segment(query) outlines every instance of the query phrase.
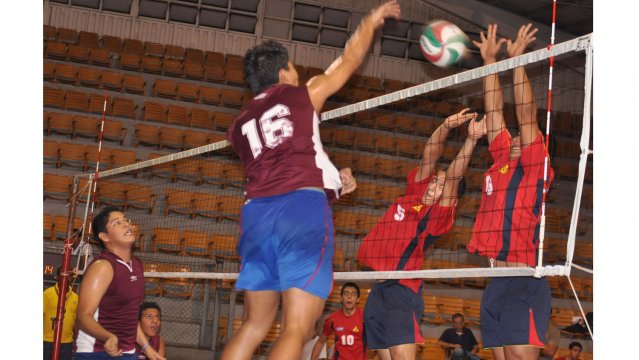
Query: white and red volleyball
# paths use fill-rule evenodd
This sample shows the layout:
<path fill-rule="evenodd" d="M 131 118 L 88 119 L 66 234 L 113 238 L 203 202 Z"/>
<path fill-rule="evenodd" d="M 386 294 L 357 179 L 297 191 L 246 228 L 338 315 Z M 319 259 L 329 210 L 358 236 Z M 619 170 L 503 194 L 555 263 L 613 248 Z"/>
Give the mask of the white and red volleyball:
<path fill-rule="evenodd" d="M 457 25 L 445 20 L 436 20 L 424 26 L 420 39 L 420 47 L 423 54 L 426 59 L 435 65 L 441 67 L 448 67 L 459 61 L 467 51 L 469 42 L 469 38 Z"/>

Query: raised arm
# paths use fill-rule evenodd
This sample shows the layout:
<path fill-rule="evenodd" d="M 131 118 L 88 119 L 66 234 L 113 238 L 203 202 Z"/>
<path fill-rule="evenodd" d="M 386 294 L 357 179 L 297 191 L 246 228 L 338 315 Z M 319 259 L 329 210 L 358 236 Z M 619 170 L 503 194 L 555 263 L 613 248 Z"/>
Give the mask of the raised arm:
<path fill-rule="evenodd" d="M 477 140 L 487 133 L 485 116 L 481 121 L 471 121 L 468 126 L 468 135 L 462 147 L 446 171 L 446 177 L 440 202 L 440 206 L 445 207 L 451 206 L 455 201 L 459 184 L 470 162 L 471 156 L 477 141 Z"/>
<path fill-rule="evenodd" d="M 497 74 L 486 75 L 483 80 L 484 96 L 484 104 L 486 115 L 486 124 L 488 140 L 489 144 L 506 127 L 503 115 L 503 95 L 500 84 L 499 77 Z M 495 63 L 498 54 L 503 44 L 506 43 L 506 39 L 501 39 L 497 40 L 497 24 L 492 24 L 488 26 L 486 36 L 482 31 L 480 34 L 481 42 L 472 41 L 479 49 L 485 65 Z"/>
<path fill-rule="evenodd" d="M 349 40 L 346 45 L 342 55 L 326 72 L 311 79 L 307 83 L 308 90 L 315 111 L 319 113 L 324 104 L 325 100 L 340 89 L 361 64 L 367 55 L 376 29 L 384 24 L 384 19 L 390 17 L 399 18 L 400 14 L 400 7 L 397 0 L 391 0 L 372 10 L 369 15 L 363 18 L 356 31 Z"/>
<path fill-rule="evenodd" d="M 431 175 L 436 163 L 442 155 L 445 146 L 445 142 L 450 129 L 454 128 L 466 122 L 477 115 L 474 113 L 469 113 L 469 108 L 465 108 L 458 113 L 447 117 L 443 123 L 435 130 L 425 145 L 419 171 L 415 175 L 415 182 L 419 182 L 427 178 Z"/>
<path fill-rule="evenodd" d="M 116 335 L 108 331 L 103 327 L 93 318 L 100 302 L 113 278 L 113 269 L 109 263 L 105 260 L 98 260 L 89 267 L 85 274 L 80 291 L 76 319 L 79 329 L 96 338 L 104 342 L 104 348 L 107 354 L 113 357 L 122 355 L 122 351 L 118 345 L 118 339 Z"/>
<path fill-rule="evenodd" d="M 523 147 L 533 142 L 539 130 L 537 122 L 537 109 L 531 86 L 524 67 L 520 66 L 513 70 L 514 93 L 516 115 L 520 129 L 521 143 Z M 508 40 L 507 45 L 507 50 L 509 57 L 514 57 L 523 54 L 526 48 L 536 40 L 535 35 L 538 30 L 537 28 L 531 29 L 532 23 L 520 27 L 517 37 L 515 41 Z"/>

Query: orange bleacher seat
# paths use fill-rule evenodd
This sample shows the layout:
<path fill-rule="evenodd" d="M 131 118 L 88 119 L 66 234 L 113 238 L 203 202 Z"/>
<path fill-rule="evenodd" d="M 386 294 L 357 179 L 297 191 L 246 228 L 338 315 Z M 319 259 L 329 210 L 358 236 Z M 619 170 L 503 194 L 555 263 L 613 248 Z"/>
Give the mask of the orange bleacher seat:
<path fill-rule="evenodd" d="M 187 108 L 177 105 L 168 105 L 167 112 L 167 123 L 172 124 L 184 126 L 188 126 Z"/>
<path fill-rule="evenodd" d="M 78 35 L 78 45 L 84 47 L 91 49 L 100 47 L 99 46 L 99 37 L 97 33 L 84 31 L 80 31 Z"/>
<path fill-rule="evenodd" d="M 77 44 L 78 38 L 78 34 L 77 30 L 67 28 L 59 27 L 58 29 L 57 36 L 57 40 L 64 43 L 69 44 Z"/>
<path fill-rule="evenodd" d="M 202 179 L 201 170 L 201 160 L 197 159 L 183 159 L 175 163 L 175 178 L 181 180 L 193 182 L 197 185 L 201 184 Z"/>
<path fill-rule="evenodd" d="M 135 151 L 128 150 L 112 149 L 111 152 L 110 162 L 113 168 L 116 168 L 132 164 L 137 161 L 137 157 Z"/>
<path fill-rule="evenodd" d="M 157 252 L 172 253 L 176 254 L 181 251 L 181 247 L 182 239 L 179 230 L 174 228 L 169 228 L 157 227 L 153 229 L 153 233 L 151 242 L 153 251 Z"/>
<path fill-rule="evenodd" d="M 43 214 L 43 239 L 48 240 L 53 240 L 53 235 L 55 230 L 54 228 L 54 224 L 53 217 L 49 214 L 44 213 L 46 214 Z"/>
<path fill-rule="evenodd" d="M 70 61 L 84 63 L 88 63 L 90 59 L 90 53 L 91 49 L 83 46 L 74 45 L 70 44 L 72 45 L 68 45 L 67 53 Z"/>
<path fill-rule="evenodd" d="M 57 35 L 57 31 L 56 27 L 49 25 L 43 25 L 43 40 L 46 41 L 52 40 L 56 40 Z"/>
<path fill-rule="evenodd" d="M 88 87 L 98 87 L 100 83 L 100 75 L 99 71 L 93 68 L 85 67 L 80 67 L 78 70 L 78 81 L 81 86 Z"/>
<path fill-rule="evenodd" d="M 85 166 L 85 170 L 95 170 L 99 155 L 100 166 L 100 170 L 106 170 L 110 165 L 111 153 L 111 149 L 107 148 L 103 146 L 100 151 L 100 154 L 98 154 L 98 147 L 96 146 L 87 145 L 85 148 L 85 158 L 86 162 Z"/>
<path fill-rule="evenodd" d="M 76 84 L 77 82 L 78 69 L 75 65 L 64 63 L 59 63 L 55 65 L 55 80 L 59 82 L 65 83 Z"/>
<path fill-rule="evenodd" d="M 219 214 L 218 220 L 222 220 L 224 219 L 234 221 L 239 221 L 240 214 L 240 210 L 243 204 L 243 198 L 236 196 L 219 196 L 218 198 L 219 202 L 218 206 Z"/>
<path fill-rule="evenodd" d="M 199 102 L 199 90 L 198 86 L 193 84 L 187 83 L 177 83 L 177 99 L 180 100 L 194 102 Z"/>
<path fill-rule="evenodd" d="M 138 147 L 140 145 L 155 146 L 159 148 L 160 142 L 160 129 L 156 126 L 145 124 L 135 124 L 135 139 L 136 137 L 135 146 Z"/>
<path fill-rule="evenodd" d="M 43 105 L 46 107 L 52 107 L 60 109 L 65 109 L 65 94 L 64 90 L 45 86 L 43 90 Z"/>
<path fill-rule="evenodd" d="M 226 75 L 225 72 L 224 65 L 212 64 L 204 64 L 204 77 L 206 81 L 211 82 L 224 83 Z"/>
<path fill-rule="evenodd" d="M 200 90 L 200 102 L 202 103 L 215 105 L 219 105 L 220 103 L 220 91 L 218 88 L 212 87 L 201 86 L 199 90 Z"/>
<path fill-rule="evenodd" d="M 204 51 L 198 49 L 190 48 L 186 48 L 185 51 L 184 58 L 184 62 L 186 63 L 190 63 L 202 65 L 205 63 L 205 55 Z"/>
<path fill-rule="evenodd" d="M 376 134 L 373 138 L 374 151 L 378 153 L 390 154 L 393 155 L 397 153 L 397 145 L 395 140 L 393 137 L 380 134 Z M 369 140 L 370 142 L 370 137 Z"/>
<path fill-rule="evenodd" d="M 205 232 L 194 231 L 190 230 L 184 230 L 183 237 L 184 241 L 182 249 L 184 254 L 191 256 L 195 256 L 206 257 L 210 256 L 210 249 L 211 239 L 209 234 Z"/>
<path fill-rule="evenodd" d="M 191 111 L 190 118 L 190 126 L 212 130 L 213 128 L 213 118 L 211 113 L 207 110 L 202 108 L 198 108 L 194 107 Z"/>
<path fill-rule="evenodd" d="M 199 80 L 203 80 L 204 78 L 204 69 L 203 65 L 197 63 L 187 62 L 185 61 L 183 64 L 184 76 L 189 79 Z"/>
<path fill-rule="evenodd" d="M 220 112 L 215 111 L 214 113 L 213 111 L 213 119 L 214 125 L 216 130 L 226 131 L 234 121 L 234 117 L 233 115 L 228 113 Z"/>
<path fill-rule="evenodd" d="M 65 109 L 83 112 L 89 112 L 89 100 L 88 96 L 86 92 L 82 91 L 67 90 L 65 98 Z"/>
<path fill-rule="evenodd" d="M 122 122 L 118 120 L 110 120 L 106 119 L 108 120 L 104 120 L 103 132 L 102 136 L 104 140 L 120 142 L 118 143 L 122 145 L 126 137 L 127 132 L 127 128 L 123 126 Z"/>
<path fill-rule="evenodd" d="M 126 207 L 126 184 L 121 182 L 109 180 L 99 180 L 97 187 L 97 205 L 103 204 L 116 206 L 121 207 Z"/>
<path fill-rule="evenodd" d="M 151 101 L 145 101 L 143 107 L 143 115 L 142 119 L 145 121 L 150 121 L 163 123 L 167 123 L 167 108 L 165 104 Z"/>
<path fill-rule="evenodd" d="M 441 315 L 439 311 L 439 303 L 437 297 L 432 295 L 427 295 L 425 292 L 421 295 L 424 302 L 424 311 L 422 314 L 422 321 L 428 324 L 436 325 L 440 325 L 444 323 L 444 320 Z"/>
<path fill-rule="evenodd" d="M 43 80 L 46 81 L 54 81 L 55 79 L 55 64 L 44 60 L 43 65 Z"/>
<path fill-rule="evenodd" d="M 229 68 L 227 67 L 225 74 L 226 83 L 230 85 L 242 86 L 246 85 L 244 78 L 244 73 L 242 68 L 238 69 L 233 68 Z"/>
<path fill-rule="evenodd" d="M 43 199 L 45 200 L 49 198 L 57 200 L 62 200 L 68 203 L 72 184 L 72 178 L 64 175 L 44 174 L 43 179 L 44 188 L 43 193 Z"/>
<path fill-rule="evenodd" d="M 150 177 L 156 177 L 170 179 L 171 182 L 175 182 L 176 177 L 175 174 L 175 162 L 165 162 L 167 163 L 158 164 L 153 166 L 149 169 L 150 173 Z M 150 160 L 160 158 L 166 155 L 165 154 L 159 153 L 150 153 L 148 159 Z"/>
<path fill-rule="evenodd" d="M 220 89 L 219 91 L 221 103 L 222 106 L 226 107 L 237 108 L 241 108 L 243 105 L 243 101 L 244 95 L 241 91 L 232 89 Z"/>
<path fill-rule="evenodd" d="M 183 73 L 182 63 L 180 60 L 163 58 L 162 63 L 162 69 L 164 76 L 182 77 Z"/>
<path fill-rule="evenodd" d="M 127 98 L 119 98 L 117 97 L 113 99 L 113 107 L 112 112 L 113 116 L 126 117 L 124 118 L 135 119 L 137 115 L 135 114 L 137 105 L 135 104 L 134 100 Z"/>
<path fill-rule="evenodd" d="M 108 49 L 96 48 L 90 49 L 89 60 L 92 65 L 104 66 L 109 67 L 111 63 L 111 59 L 110 54 Z"/>
<path fill-rule="evenodd" d="M 165 198 L 164 215 L 166 216 L 172 213 L 185 214 L 193 217 L 193 203 L 195 198 L 194 194 L 190 192 L 177 190 L 178 189 L 169 188 L 165 190 Z"/>
<path fill-rule="evenodd" d="M 67 58 L 67 47 L 65 43 L 54 41 L 47 41 L 45 49 L 45 57 L 57 59 L 63 59 L 63 60 Z"/>
<path fill-rule="evenodd" d="M 105 98 L 105 94 L 90 93 L 89 96 L 89 112 L 102 115 L 106 107 L 106 114 L 111 116 L 112 112 L 112 99 L 110 96 Z M 106 100 L 106 106 L 104 105 Z"/>
<path fill-rule="evenodd" d="M 126 74 L 122 78 L 122 90 L 125 92 L 142 95 L 144 95 L 146 82 L 142 76 Z"/>
<path fill-rule="evenodd" d="M 146 56 L 154 56 L 160 58 L 164 57 L 164 48 L 162 44 L 148 41 L 144 41 L 143 51 L 143 55 Z"/>
<path fill-rule="evenodd" d="M 144 210 L 151 215 L 155 204 L 155 196 L 153 193 L 151 186 L 131 184 L 125 184 L 126 202 L 124 206 L 124 211 L 129 207 Z"/>
<path fill-rule="evenodd" d="M 63 142 L 59 144 L 59 150 L 60 166 L 67 166 L 80 168 L 84 170 L 85 168 L 85 147 L 81 144 Z"/>
<path fill-rule="evenodd" d="M 234 235 L 211 234 L 211 249 L 214 255 L 227 258 L 237 258 L 237 244 L 238 238 Z"/>
<path fill-rule="evenodd" d="M 142 42 L 142 41 L 134 39 L 129 38 L 125 38 L 123 42 L 122 51 L 124 53 L 130 54 L 141 55 L 144 53 L 144 46 Z"/>
<path fill-rule="evenodd" d="M 193 200 L 193 217 L 202 216 L 202 217 L 213 218 L 217 219 L 219 216 L 219 201 L 218 197 L 214 194 L 209 194 L 197 193 Z"/>
<path fill-rule="evenodd" d="M 164 58 L 180 60 L 180 61 L 184 60 L 185 51 L 183 47 L 176 45 L 172 45 L 168 44 L 164 46 Z"/>
<path fill-rule="evenodd" d="M 105 70 L 101 72 L 100 80 L 100 84 L 102 88 L 110 90 L 118 91 L 122 91 L 122 73 L 115 71 Z"/>
<path fill-rule="evenodd" d="M 58 142 L 51 140 L 46 140 L 46 138 L 43 142 L 43 160 L 44 164 L 51 164 L 55 166 L 55 167 L 59 167 L 59 157 Z"/>
<path fill-rule="evenodd" d="M 66 240 L 69 230 L 69 224 L 67 215 L 58 215 L 60 216 L 55 216 L 53 220 L 55 225 L 54 226 L 55 231 L 53 237 L 57 240 L 62 240 L 62 241 Z M 77 217 L 73 219 L 71 229 L 70 228 L 72 237 L 78 230 L 82 228 L 82 221 Z"/>
<path fill-rule="evenodd" d="M 162 60 L 155 57 L 145 56 L 141 58 L 141 69 L 145 72 L 156 74 L 161 74 L 162 70 Z"/>
<path fill-rule="evenodd" d="M 47 135 L 54 133 L 72 136 L 74 129 L 73 116 L 66 113 L 62 113 L 52 112 L 49 116 L 49 125 L 47 130 Z"/>
<path fill-rule="evenodd" d="M 108 50 L 109 52 L 114 53 L 120 53 L 122 49 L 122 40 L 120 37 L 107 35 L 103 35 L 101 41 L 101 45 L 100 47 Z"/>
<path fill-rule="evenodd" d="M 192 130 L 184 130 L 184 146 L 186 149 L 199 147 L 205 145 L 209 143 L 208 141 L 209 135 L 207 132 Z"/>
<path fill-rule="evenodd" d="M 120 53 L 120 68 L 128 70 L 139 71 L 145 64 L 142 57 L 140 55 L 128 53 Z M 149 59 L 148 57 L 144 57 L 144 60 Z M 143 69 L 147 72 L 146 68 Z"/>
<path fill-rule="evenodd" d="M 182 150 L 184 147 L 184 135 L 183 130 L 170 127 L 161 127 L 159 131 L 159 148 L 161 149 L 165 147 L 173 149 Z"/>
<path fill-rule="evenodd" d="M 170 80 L 164 79 L 157 79 L 153 87 L 153 95 L 156 96 L 168 98 L 175 99 L 177 94 L 177 86 L 175 82 Z"/>

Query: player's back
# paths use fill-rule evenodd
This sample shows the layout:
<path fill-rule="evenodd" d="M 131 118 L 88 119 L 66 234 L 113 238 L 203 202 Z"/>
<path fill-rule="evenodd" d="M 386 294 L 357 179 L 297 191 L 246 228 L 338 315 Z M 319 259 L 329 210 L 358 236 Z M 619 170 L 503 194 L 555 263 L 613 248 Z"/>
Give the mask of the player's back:
<path fill-rule="evenodd" d="M 336 188 L 334 182 L 339 183 L 339 174 L 323 150 L 319 135 L 319 119 L 316 114 L 305 86 L 298 87 L 282 84 L 271 86 L 253 98 L 239 114 L 227 133 L 227 137 L 240 157 L 245 168 L 248 179 L 246 189 L 248 198 L 271 196 L 286 193 L 303 187 Z"/>

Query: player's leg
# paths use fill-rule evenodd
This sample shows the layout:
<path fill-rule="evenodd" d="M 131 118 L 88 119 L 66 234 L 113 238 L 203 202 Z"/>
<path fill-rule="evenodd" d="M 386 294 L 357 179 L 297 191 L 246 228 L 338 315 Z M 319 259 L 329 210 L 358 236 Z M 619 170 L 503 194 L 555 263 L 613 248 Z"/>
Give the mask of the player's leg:
<path fill-rule="evenodd" d="M 505 360 L 504 348 L 502 347 L 494 347 L 496 348 L 492 348 L 493 352 L 493 356 L 494 360 Z"/>
<path fill-rule="evenodd" d="M 390 351 L 389 349 L 376 349 L 378 357 L 380 360 L 391 360 L 391 356 Z"/>
<path fill-rule="evenodd" d="M 510 360 L 536 360 L 539 358 L 540 348 L 534 346 L 526 345 L 517 345 L 513 346 L 505 346 L 504 351 L 505 359 Z"/>
<path fill-rule="evenodd" d="M 390 355 L 392 360 L 411 360 L 415 359 L 416 351 L 416 344 L 404 344 L 390 347 Z"/>
<path fill-rule="evenodd" d="M 277 314 L 279 302 L 279 293 L 275 291 L 246 291 L 244 302 L 244 318 L 241 326 L 226 345 L 222 354 L 222 359 L 250 359 L 258 346 L 267 334 Z"/>
<path fill-rule="evenodd" d="M 268 359 L 300 359 L 302 348 L 307 339 L 308 335 L 312 330 L 324 307 L 325 300 L 321 298 L 296 288 L 292 288 L 285 291 L 282 295 L 282 311 L 285 318 L 285 322 L 280 336 L 269 353 Z"/>

